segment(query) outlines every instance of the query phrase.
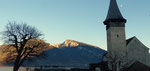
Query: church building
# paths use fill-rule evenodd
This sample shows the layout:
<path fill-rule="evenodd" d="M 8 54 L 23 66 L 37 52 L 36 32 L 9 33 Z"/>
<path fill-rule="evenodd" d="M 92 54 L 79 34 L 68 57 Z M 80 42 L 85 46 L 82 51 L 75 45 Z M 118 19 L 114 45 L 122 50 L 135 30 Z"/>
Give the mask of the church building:
<path fill-rule="evenodd" d="M 104 22 L 103 22 L 105 26 L 106 24 L 107 38 L 107 54 L 115 52 L 119 55 L 127 55 L 128 58 L 133 60 L 136 61 L 140 62 L 148 66 L 150 66 L 150 61 L 149 48 L 147 47 L 137 38 L 135 36 L 126 40 L 125 28 L 126 20 L 122 15 L 118 7 L 116 0 L 110 0 L 110 4 L 107 16 Z"/>
<path fill-rule="evenodd" d="M 94 64 L 90 64 L 90 71 L 111 71 L 109 70 L 116 71 L 122 71 L 121 68 L 121 62 L 122 64 L 122 68 L 124 68 L 123 71 L 150 71 L 150 59 L 149 48 L 144 45 L 139 39 L 134 36 L 128 39 L 126 39 L 125 26 L 125 25 L 127 21 L 122 15 L 117 4 L 116 0 L 110 0 L 110 3 L 108 13 L 106 18 L 104 22 L 103 22 L 105 26 L 106 24 L 107 41 L 107 52 L 104 56 L 103 54 L 103 58 L 102 62 Z M 127 67 L 123 67 L 123 63 L 125 66 L 125 64 L 129 65 Z M 115 62 L 117 63 L 112 63 Z M 113 65 L 114 64 L 116 65 Z"/>

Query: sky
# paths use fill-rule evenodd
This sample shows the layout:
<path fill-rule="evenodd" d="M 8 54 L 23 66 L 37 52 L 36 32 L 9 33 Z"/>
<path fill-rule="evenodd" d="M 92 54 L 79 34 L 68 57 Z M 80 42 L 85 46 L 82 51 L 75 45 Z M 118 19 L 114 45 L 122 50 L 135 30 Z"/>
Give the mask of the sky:
<path fill-rule="evenodd" d="M 45 41 L 51 44 L 61 43 L 68 39 L 74 40 L 86 43 L 97 46 L 101 47 L 99 48 L 107 49 L 106 33 L 106 29 L 104 24 L 103 23 L 103 22 L 106 18 L 110 0 L 0 0 L 0 32 L 4 31 L 5 29 L 6 24 L 8 24 L 8 21 L 15 21 L 19 23 L 21 22 L 25 22 L 29 25 L 37 27 L 44 35 L 44 37 L 43 35 Z M 127 21 L 126 26 L 126 39 L 136 36 L 140 41 L 148 47 L 150 47 L 150 0 L 117 0 L 118 5 L 122 14 Z M 3 41 L 1 39 L 0 44 L 3 44 Z"/>

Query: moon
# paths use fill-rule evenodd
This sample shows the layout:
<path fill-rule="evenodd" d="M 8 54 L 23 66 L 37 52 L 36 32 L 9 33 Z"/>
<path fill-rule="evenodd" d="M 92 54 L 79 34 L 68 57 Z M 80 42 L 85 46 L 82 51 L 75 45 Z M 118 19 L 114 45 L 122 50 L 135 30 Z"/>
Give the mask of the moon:
<path fill-rule="evenodd" d="M 123 7 L 122 3 L 120 6 L 121 7 Z"/>

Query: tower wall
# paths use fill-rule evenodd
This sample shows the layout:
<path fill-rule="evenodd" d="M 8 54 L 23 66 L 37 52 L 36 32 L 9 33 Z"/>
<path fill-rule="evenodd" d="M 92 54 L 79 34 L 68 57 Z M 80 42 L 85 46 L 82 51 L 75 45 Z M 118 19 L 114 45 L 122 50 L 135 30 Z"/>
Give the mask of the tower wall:
<path fill-rule="evenodd" d="M 125 31 L 125 27 L 117 27 L 113 26 L 115 27 L 109 27 L 107 30 L 107 48 L 108 52 L 114 52 L 121 53 L 125 53 L 126 51 L 126 40 Z M 109 24 L 113 24 L 117 22 L 112 22 Z M 117 24 L 121 24 L 124 22 L 121 22 Z"/>

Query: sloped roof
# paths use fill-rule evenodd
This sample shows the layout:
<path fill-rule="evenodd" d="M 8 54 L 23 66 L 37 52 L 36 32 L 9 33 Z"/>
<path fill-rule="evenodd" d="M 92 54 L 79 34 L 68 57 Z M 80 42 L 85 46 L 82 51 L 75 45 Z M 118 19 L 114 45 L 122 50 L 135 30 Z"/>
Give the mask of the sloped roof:
<path fill-rule="evenodd" d="M 117 21 L 126 22 L 126 19 L 124 19 L 118 7 L 116 0 L 110 0 L 110 3 L 108 13 L 105 21 L 104 22 L 105 25 L 109 23 L 107 22 L 113 21 Z"/>
<path fill-rule="evenodd" d="M 126 40 L 126 45 L 130 45 L 128 44 L 134 39 L 138 41 L 139 42 L 135 44 L 141 44 L 146 48 L 149 50 L 150 49 L 146 46 L 139 40 L 134 36 Z"/>
<path fill-rule="evenodd" d="M 134 37 L 136 36 L 132 37 L 126 40 L 126 44 L 127 46 L 129 42 L 134 38 L 136 38 Z"/>

